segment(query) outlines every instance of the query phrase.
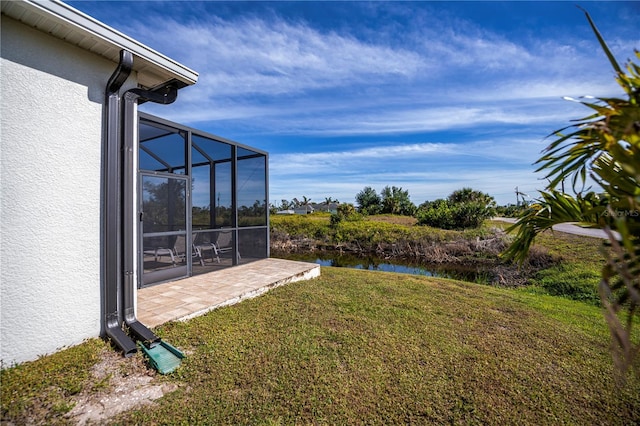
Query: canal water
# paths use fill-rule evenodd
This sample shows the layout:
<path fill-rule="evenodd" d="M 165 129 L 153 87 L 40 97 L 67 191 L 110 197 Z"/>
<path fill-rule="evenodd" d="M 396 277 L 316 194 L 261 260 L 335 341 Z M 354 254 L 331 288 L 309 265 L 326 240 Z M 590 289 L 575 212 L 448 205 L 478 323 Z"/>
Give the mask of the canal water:
<path fill-rule="evenodd" d="M 396 259 L 392 261 L 374 257 L 362 257 L 347 255 L 342 255 L 327 253 L 319 254 L 306 254 L 286 255 L 287 259 L 305 261 L 315 263 L 323 266 L 342 267 L 365 270 L 390 272 L 435 277 L 448 278 L 479 283 L 490 283 L 492 274 L 490 270 L 484 270 L 474 267 L 464 267 L 459 265 L 443 264 L 417 264 Z M 280 254 L 273 254 L 277 257 L 284 257 Z"/>

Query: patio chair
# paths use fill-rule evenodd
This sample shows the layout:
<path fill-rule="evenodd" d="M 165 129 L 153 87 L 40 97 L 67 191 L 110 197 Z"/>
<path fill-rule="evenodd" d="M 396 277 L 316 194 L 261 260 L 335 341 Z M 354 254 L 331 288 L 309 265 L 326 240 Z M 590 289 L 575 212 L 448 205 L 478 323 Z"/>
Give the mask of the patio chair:
<path fill-rule="evenodd" d="M 217 260 L 220 264 L 220 255 L 227 252 L 233 252 L 233 244 L 232 246 L 233 239 L 233 235 L 232 231 L 219 231 L 217 234 L 215 243 L 211 243 Z M 240 252 L 237 253 L 238 261 L 240 258 Z"/>
<path fill-rule="evenodd" d="M 174 243 L 174 257 L 186 262 L 186 236 L 182 235 L 178 235 Z M 201 266 L 204 266 L 204 263 L 200 249 L 193 244 L 191 246 L 191 254 L 192 258 L 198 259 Z M 191 238 L 195 238 L 195 235 Z M 175 265 L 175 259 L 174 262 Z"/>
<path fill-rule="evenodd" d="M 154 256 L 155 257 L 155 261 L 158 262 L 159 258 L 160 258 L 164 256 L 169 256 L 171 259 L 173 265 L 175 266 L 176 262 L 173 249 L 158 247 L 159 248 L 152 249 L 148 249 L 143 251 L 144 255 Z"/>
<path fill-rule="evenodd" d="M 148 256 L 153 257 L 156 263 L 162 260 L 162 257 L 169 257 L 173 266 L 176 266 L 176 260 L 175 256 L 174 249 L 170 242 L 171 238 L 170 237 L 168 242 L 166 238 L 152 238 L 144 242 L 148 245 L 143 248 L 143 254 L 146 258 Z"/>
<path fill-rule="evenodd" d="M 194 246 L 194 249 L 199 252 L 200 256 L 203 257 L 205 252 L 210 251 L 211 255 L 212 263 L 216 259 L 217 255 L 214 243 L 210 243 L 200 244 L 197 241 L 200 234 L 194 232 L 192 241 Z M 217 262 L 220 263 L 219 257 Z"/>

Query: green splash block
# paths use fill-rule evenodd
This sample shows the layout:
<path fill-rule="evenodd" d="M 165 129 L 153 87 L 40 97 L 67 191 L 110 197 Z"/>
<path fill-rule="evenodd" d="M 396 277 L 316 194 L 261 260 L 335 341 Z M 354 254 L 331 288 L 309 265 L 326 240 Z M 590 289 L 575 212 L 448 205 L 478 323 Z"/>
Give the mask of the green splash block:
<path fill-rule="evenodd" d="M 150 363 L 156 370 L 162 374 L 168 374 L 176 370 L 181 364 L 181 360 L 186 357 L 182 352 L 168 343 L 163 341 L 148 349 L 145 345 L 140 345 L 143 351 Z"/>

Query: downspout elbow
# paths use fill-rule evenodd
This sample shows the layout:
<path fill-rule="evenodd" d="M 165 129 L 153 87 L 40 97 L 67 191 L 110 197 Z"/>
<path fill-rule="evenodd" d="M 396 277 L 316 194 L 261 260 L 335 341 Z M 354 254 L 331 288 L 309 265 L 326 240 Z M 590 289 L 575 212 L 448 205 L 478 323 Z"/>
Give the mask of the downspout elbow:
<path fill-rule="evenodd" d="M 166 105 L 173 103 L 177 99 L 178 91 L 176 87 L 172 85 L 168 85 L 160 90 L 146 90 L 138 88 L 130 89 L 124 93 L 123 97 L 127 103 L 135 103 L 141 100 L 148 101 L 159 104 Z M 127 105 L 125 102 L 125 110 L 127 109 Z"/>
<path fill-rule="evenodd" d="M 105 326 L 105 330 L 106 334 L 116 346 L 120 348 L 126 358 L 133 356 L 137 351 L 137 345 L 122 329 L 121 324 L 118 318 L 117 312 L 114 317 L 112 314 L 107 320 Z"/>

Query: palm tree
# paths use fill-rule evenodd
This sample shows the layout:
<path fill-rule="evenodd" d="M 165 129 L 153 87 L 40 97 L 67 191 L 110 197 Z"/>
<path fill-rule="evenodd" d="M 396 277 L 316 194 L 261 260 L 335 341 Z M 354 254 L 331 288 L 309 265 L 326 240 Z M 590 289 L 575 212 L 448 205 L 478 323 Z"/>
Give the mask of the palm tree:
<path fill-rule="evenodd" d="M 324 201 L 327 207 L 327 212 L 329 212 L 330 208 L 330 204 L 335 201 L 330 197 L 326 197 Z"/>
<path fill-rule="evenodd" d="M 495 200 L 488 194 L 483 193 L 480 191 L 474 190 L 471 188 L 466 187 L 459 190 L 455 190 L 448 196 L 448 200 L 453 203 L 470 203 L 475 202 L 480 203 L 488 207 L 491 206 L 495 206 Z"/>
<path fill-rule="evenodd" d="M 301 202 L 300 200 L 300 205 L 304 206 L 305 208 L 305 213 L 308 213 L 309 211 L 309 205 L 311 201 L 311 198 L 307 198 L 306 196 L 303 196 Z"/>
<path fill-rule="evenodd" d="M 582 226 L 602 229 L 608 234 L 607 250 L 603 250 L 606 262 L 601 275 L 600 292 L 606 319 L 612 334 L 614 359 L 623 373 L 633 365 L 640 351 L 637 332 L 632 334 L 633 323 L 639 321 L 640 311 L 640 66 L 629 60 L 626 74 L 614 58 L 588 13 L 584 13 L 616 73 L 616 80 L 626 94 L 626 98 L 586 98 L 578 102 L 592 110 L 591 114 L 552 134 L 557 137 L 546 149 L 538 161 L 539 171 L 546 170 L 549 183 L 538 202 L 529 207 L 510 230 L 517 230 L 516 238 L 505 253 L 506 257 L 522 262 L 537 235 L 559 223 L 576 222 Z M 554 188 L 570 177 L 576 197 Z M 601 193 L 592 192 L 584 193 L 587 175 L 603 189 Z M 636 51 L 636 55 L 640 60 L 640 52 Z M 614 232 L 619 233 L 619 240 Z"/>

